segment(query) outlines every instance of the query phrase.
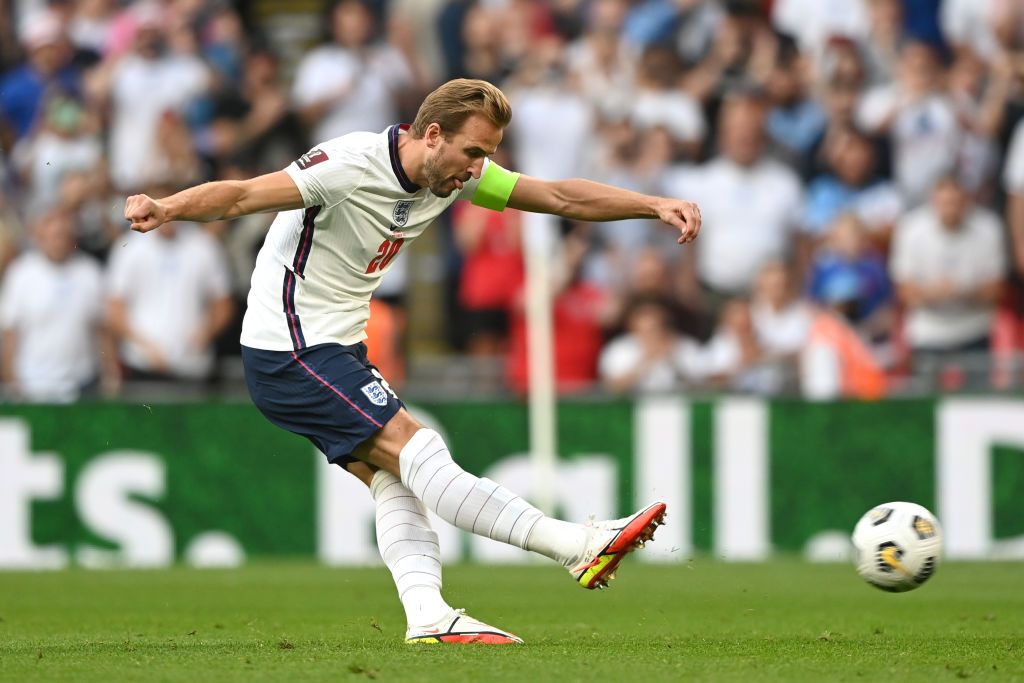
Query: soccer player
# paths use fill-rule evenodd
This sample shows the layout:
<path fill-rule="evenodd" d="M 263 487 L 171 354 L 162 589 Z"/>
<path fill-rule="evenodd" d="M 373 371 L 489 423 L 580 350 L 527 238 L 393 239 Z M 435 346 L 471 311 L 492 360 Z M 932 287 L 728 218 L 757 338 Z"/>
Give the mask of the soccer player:
<path fill-rule="evenodd" d="M 442 85 L 425 98 L 411 126 L 394 125 L 382 133 L 355 132 L 321 143 L 284 170 L 243 181 L 220 181 L 200 185 L 159 200 L 141 194 L 128 197 L 124 213 L 134 231 L 148 232 L 171 220 L 211 221 L 258 212 L 279 211 L 256 260 L 241 337 L 246 380 L 254 403 L 272 423 L 310 439 L 329 459 L 366 483 L 375 501 L 377 544 L 392 574 L 408 619 L 407 643 L 522 643 L 522 639 L 451 608 L 441 596 L 441 565 L 437 537 L 426 516 L 426 507 L 458 528 L 544 555 L 563 565 L 584 588 L 604 588 L 624 556 L 650 539 L 665 515 L 665 503 L 655 503 L 624 519 L 582 525 L 552 519 L 498 483 L 466 473 L 453 459 L 441 437 L 415 420 L 368 358 L 363 339 L 371 295 L 397 254 L 458 198 L 499 212 L 507 206 L 589 222 L 654 217 L 680 231 L 679 244 L 695 239 L 700 229 L 700 211 L 694 203 L 644 195 L 584 180 L 545 181 L 509 172 L 487 159 L 496 150 L 512 115 L 510 105 L 500 89 L 484 81 L 460 79 Z"/>

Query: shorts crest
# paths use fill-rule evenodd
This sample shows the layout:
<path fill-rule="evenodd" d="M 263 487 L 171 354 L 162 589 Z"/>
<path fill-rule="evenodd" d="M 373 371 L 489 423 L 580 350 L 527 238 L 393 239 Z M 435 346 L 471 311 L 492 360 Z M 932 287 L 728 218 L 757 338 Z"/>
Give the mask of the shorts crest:
<path fill-rule="evenodd" d="M 374 405 L 381 406 L 386 406 L 388 399 L 387 393 L 378 381 L 374 381 L 362 387 L 361 390 L 364 394 Z"/>

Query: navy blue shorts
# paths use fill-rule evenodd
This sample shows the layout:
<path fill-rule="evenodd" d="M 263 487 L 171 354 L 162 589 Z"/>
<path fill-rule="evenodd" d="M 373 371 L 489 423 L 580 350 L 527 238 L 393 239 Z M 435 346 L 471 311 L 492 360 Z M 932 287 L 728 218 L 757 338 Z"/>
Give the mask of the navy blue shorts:
<path fill-rule="evenodd" d="M 307 438 L 324 453 L 330 462 L 343 466 L 355 460 L 353 450 L 377 433 L 404 405 L 368 359 L 365 343 L 352 345 L 322 344 L 293 351 L 268 351 L 242 346 L 242 357 L 248 389 L 254 403 L 273 424 Z"/>

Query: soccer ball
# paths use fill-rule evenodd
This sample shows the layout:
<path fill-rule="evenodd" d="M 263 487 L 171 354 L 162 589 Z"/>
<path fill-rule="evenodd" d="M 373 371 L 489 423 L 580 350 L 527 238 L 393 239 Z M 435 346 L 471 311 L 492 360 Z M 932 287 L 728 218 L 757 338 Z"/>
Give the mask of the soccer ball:
<path fill-rule="evenodd" d="M 942 534 L 938 520 L 924 507 L 910 502 L 891 502 L 874 507 L 861 518 L 854 529 L 852 540 L 856 550 L 857 572 L 869 583 L 888 592 L 905 592 L 917 588 L 932 576 L 940 559 Z"/>

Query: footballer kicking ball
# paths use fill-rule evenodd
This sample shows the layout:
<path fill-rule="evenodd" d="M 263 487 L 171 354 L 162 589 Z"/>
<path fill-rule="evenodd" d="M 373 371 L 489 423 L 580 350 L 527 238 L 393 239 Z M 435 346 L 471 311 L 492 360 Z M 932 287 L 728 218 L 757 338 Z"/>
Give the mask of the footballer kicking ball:
<path fill-rule="evenodd" d="M 940 559 L 942 534 L 938 520 L 926 508 L 911 502 L 890 502 L 872 508 L 858 521 L 852 536 L 859 575 L 872 585 L 889 592 L 905 592 L 919 587 L 932 576 Z"/>

